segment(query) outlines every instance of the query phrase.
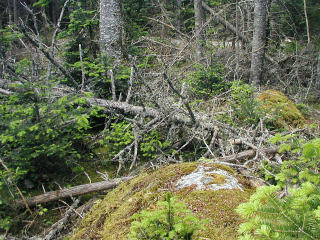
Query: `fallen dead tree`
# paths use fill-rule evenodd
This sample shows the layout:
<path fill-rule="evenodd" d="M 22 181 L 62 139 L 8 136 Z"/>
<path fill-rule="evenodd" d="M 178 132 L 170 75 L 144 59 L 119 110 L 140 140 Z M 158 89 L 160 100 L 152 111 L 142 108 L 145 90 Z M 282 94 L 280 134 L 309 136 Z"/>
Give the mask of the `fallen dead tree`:
<path fill-rule="evenodd" d="M 257 151 L 268 155 L 278 153 L 279 149 L 277 146 L 273 146 L 275 147 L 263 148 L 265 149 L 256 150 L 252 149 L 244 151 L 238 153 L 223 157 L 217 159 L 218 161 L 227 162 L 233 162 L 244 159 L 249 159 L 255 157 L 257 153 Z"/>
<path fill-rule="evenodd" d="M 60 190 L 52 191 L 33 197 L 29 199 L 26 199 L 27 203 L 30 207 L 35 205 L 57 200 L 68 197 L 77 196 L 89 193 L 94 192 L 111 189 L 114 188 L 120 184 L 121 182 L 129 180 L 133 178 L 134 177 L 125 177 L 118 179 L 109 181 L 105 181 L 88 184 L 80 185 L 68 188 L 65 188 Z M 19 201 L 18 200 L 17 205 L 21 207 L 23 207 L 25 202 Z"/>

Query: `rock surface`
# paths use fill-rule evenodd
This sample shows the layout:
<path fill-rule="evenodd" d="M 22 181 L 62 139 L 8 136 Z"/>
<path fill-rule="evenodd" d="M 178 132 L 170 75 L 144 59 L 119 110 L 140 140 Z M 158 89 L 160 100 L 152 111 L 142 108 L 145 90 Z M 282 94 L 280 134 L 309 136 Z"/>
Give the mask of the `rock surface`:
<path fill-rule="evenodd" d="M 78 227 L 71 239 L 75 240 L 86 239 L 127 240 L 127 235 L 130 231 L 131 217 L 134 214 L 143 210 L 152 210 L 156 209 L 156 203 L 160 200 L 164 200 L 167 192 L 169 191 L 181 201 L 187 204 L 194 214 L 202 219 L 209 219 L 206 229 L 198 232 L 193 239 L 198 239 L 233 240 L 237 238 L 237 229 L 241 221 L 234 209 L 241 203 L 248 200 L 253 191 L 248 182 L 238 175 L 230 168 L 224 165 L 193 162 L 165 166 L 153 172 L 146 172 L 131 180 L 123 183 L 107 195 L 105 199 L 97 202 Z"/>

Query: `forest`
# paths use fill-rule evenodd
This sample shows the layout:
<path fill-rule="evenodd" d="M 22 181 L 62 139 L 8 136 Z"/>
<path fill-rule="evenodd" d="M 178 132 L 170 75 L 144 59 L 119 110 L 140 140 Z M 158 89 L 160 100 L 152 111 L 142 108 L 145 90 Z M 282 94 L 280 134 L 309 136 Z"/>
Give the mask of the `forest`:
<path fill-rule="evenodd" d="M 208 239 L 222 240 L 235 239 L 249 240 L 260 239 L 320 239 L 320 0 L 0 0 L 0 239 L 133 239 L 175 240 Z M 207 190 L 209 182 L 202 190 L 196 190 L 195 183 L 180 189 L 182 179 L 210 168 L 210 181 L 224 190 Z M 216 209 L 212 201 L 227 201 Z M 232 182 L 232 188 L 221 187 L 227 180 Z"/>

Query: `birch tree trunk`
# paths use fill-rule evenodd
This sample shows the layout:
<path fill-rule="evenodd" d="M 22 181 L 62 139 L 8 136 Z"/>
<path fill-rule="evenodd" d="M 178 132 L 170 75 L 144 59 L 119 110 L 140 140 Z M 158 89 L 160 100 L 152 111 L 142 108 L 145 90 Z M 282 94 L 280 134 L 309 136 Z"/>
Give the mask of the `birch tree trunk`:
<path fill-rule="evenodd" d="M 252 44 L 251 70 L 251 81 L 253 85 L 257 86 L 260 84 L 263 65 L 265 55 L 266 35 L 266 20 L 267 12 L 268 0 L 255 0 L 254 17 L 254 28 Z"/>
<path fill-rule="evenodd" d="M 202 2 L 204 0 L 194 0 L 195 21 L 195 25 L 196 45 L 196 53 L 197 61 L 201 61 L 204 55 L 204 47 L 205 39 L 203 27 L 204 26 L 205 18 L 204 7 L 203 9 Z"/>
<path fill-rule="evenodd" d="M 121 4 L 121 0 L 100 0 L 100 51 L 108 57 L 112 57 L 118 59 L 122 59 L 122 21 Z"/>

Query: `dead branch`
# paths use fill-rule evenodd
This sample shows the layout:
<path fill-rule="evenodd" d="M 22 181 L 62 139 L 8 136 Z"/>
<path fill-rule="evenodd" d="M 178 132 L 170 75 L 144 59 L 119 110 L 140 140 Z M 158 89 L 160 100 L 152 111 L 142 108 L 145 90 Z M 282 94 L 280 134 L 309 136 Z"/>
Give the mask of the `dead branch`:
<path fill-rule="evenodd" d="M 66 212 L 63 218 L 61 219 L 57 222 L 51 226 L 51 231 L 42 239 L 47 240 L 49 240 L 54 239 L 55 235 L 63 229 L 68 221 L 74 210 L 78 205 L 80 201 L 81 200 L 77 199 Z"/>
<path fill-rule="evenodd" d="M 72 81 L 75 86 L 79 87 L 77 82 L 75 80 L 66 69 L 53 58 L 50 53 L 43 49 L 43 47 L 38 43 L 34 40 L 32 38 L 27 32 L 25 26 L 23 25 L 19 27 L 20 30 L 24 35 L 30 42 L 33 46 L 40 50 L 49 61 L 55 66 L 59 69 L 64 76 Z"/>
<path fill-rule="evenodd" d="M 34 206 L 38 204 L 45 203 L 68 197 L 77 196 L 89 193 L 94 192 L 111 189 L 119 185 L 121 182 L 129 180 L 133 178 L 134 177 L 126 177 L 118 179 L 117 179 L 110 181 L 106 181 L 98 182 L 90 184 L 79 185 L 74 187 L 66 188 L 60 190 L 52 191 L 36 196 L 26 200 L 27 204 L 30 206 Z M 24 205 L 23 201 L 17 201 L 18 206 L 22 206 Z"/>
<path fill-rule="evenodd" d="M 20 189 L 14 180 L 14 177 L 11 171 L 6 165 L 3 161 L 4 160 L 0 159 L 0 163 L 4 169 L 5 169 L 12 180 L 14 185 L 18 192 L 22 200 L 21 201 L 21 205 L 25 205 L 24 206 L 28 211 L 32 216 L 32 210 L 31 212 L 30 206 L 27 202 Z"/>
<path fill-rule="evenodd" d="M 234 162 L 240 160 L 251 158 L 255 157 L 256 155 L 256 150 L 251 149 L 251 150 L 242 151 L 242 152 L 219 158 L 216 160 L 227 162 Z M 265 154 L 274 154 L 278 152 L 279 148 L 277 146 L 273 146 L 275 147 L 272 147 L 261 149 L 259 151 L 264 153 Z"/>

